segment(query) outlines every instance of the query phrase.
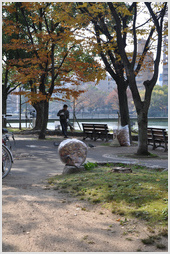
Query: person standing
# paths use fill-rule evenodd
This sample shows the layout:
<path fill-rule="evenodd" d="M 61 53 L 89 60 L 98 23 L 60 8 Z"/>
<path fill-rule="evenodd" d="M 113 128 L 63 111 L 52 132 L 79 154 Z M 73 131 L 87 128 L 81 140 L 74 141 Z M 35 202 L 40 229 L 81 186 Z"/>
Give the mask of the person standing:
<path fill-rule="evenodd" d="M 31 124 L 30 122 L 30 127 L 32 123 L 32 127 L 34 128 L 36 124 L 36 112 L 34 109 L 31 113 L 30 111 L 30 118 L 32 118 L 32 122 Z"/>
<path fill-rule="evenodd" d="M 57 114 L 58 117 L 59 115 L 60 119 L 60 123 L 62 128 L 62 132 L 64 136 L 64 138 L 65 138 L 69 137 L 67 135 L 67 129 L 69 118 L 69 111 L 67 110 L 68 106 L 65 104 L 64 103 L 63 109 L 59 110 Z"/>

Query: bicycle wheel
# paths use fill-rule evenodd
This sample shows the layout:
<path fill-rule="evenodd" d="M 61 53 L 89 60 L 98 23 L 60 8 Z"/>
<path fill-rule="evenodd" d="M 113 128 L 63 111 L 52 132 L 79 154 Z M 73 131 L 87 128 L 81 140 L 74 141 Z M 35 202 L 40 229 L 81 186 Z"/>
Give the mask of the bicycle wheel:
<path fill-rule="evenodd" d="M 11 169 L 13 160 L 12 157 L 10 150 L 3 144 L 2 145 L 2 179 L 8 175 Z"/>

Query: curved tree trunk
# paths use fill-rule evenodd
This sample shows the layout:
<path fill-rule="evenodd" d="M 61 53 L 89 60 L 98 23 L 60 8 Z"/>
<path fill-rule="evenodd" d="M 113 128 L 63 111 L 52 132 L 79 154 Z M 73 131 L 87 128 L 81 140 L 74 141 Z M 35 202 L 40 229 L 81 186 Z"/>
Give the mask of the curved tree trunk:
<path fill-rule="evenodd" d="M 36 111 L 36 123 L 34 129 L 35 130 L 41 130 L 41 129 L 43 122 L 43 116 L 44 118 L 43 113 L 43 103 L 41 102 L 36 102 L 38 103 L 31 105 L 34 107 Z"/>

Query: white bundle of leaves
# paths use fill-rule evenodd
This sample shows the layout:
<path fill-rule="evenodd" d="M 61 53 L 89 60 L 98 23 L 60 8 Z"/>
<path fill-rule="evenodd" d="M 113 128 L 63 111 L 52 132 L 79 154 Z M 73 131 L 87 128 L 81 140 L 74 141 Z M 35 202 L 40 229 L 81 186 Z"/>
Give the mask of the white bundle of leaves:
<path fill-rule="evenodd" d="M 61 161 L 67 165 L 79 167 L 83 164 L 86 159 L 87 155 L 87 147 L 85 143 L 79 140 L 75 139 L 69 139 L 62 141 L 59 146 L 58 149 L 58 150 Z"/>
<path fill-rule="evenodd" d="M 117 138 L 119 142 L 120 146 L 130 146 L 130 142 L 129 131 L 128 125 L 121 127 L 118 131 Z"/>

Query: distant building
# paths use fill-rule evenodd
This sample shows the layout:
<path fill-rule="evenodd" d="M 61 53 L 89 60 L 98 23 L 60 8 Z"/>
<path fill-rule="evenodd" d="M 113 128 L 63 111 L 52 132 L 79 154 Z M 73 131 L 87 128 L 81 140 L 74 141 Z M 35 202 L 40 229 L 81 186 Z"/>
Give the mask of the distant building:
<path fill-rule="evenodd" d="M 100 80 L 98 86 L 97 84 L 96 88 L 103 91 L 104 92 L 110 93 L 113 89 L 117 87 L 115 80 L 110 76 L 107 73 L 105 80 Z M 85 86 L 91 85 L 95 85 L 95 82 L 89 82 L 85 83 Z"/>
<path fill-rule="evenodd" d="M 110 93 L 113 89 L 117 87 L 116 84 L 115 80 L 110 76 L 108 75 L 106 75 L 106 79 L 104 80 L 100 80 L 99 84 L 98 84 L 97 88 L 103 91 Z"/>
<path fill-rule="evenodd" d="M 163 84 L 163 74 L 161 73 L 159 77 L 159 85 L 162 86 Z"/>
<path fill-rule="evenodd" d="M 168 35 L 164 35 L 163 42 L 163 84 L 161 85 L 168 85 Z M 164 30 L 168 30 L 168 23 L 165 23 Z M 168 13 L 166 13 L 166 17 L 168 21 Z"/>
<path fill-rule="evenodd" d="M 168 45 L 168 38 L 165 38 L 164 42 L 165 42 L 163 46 L 163 84 L 161 85 L 168 85 L 168 55 L 167 53 L 168 49 L 167 51 Z"/>

